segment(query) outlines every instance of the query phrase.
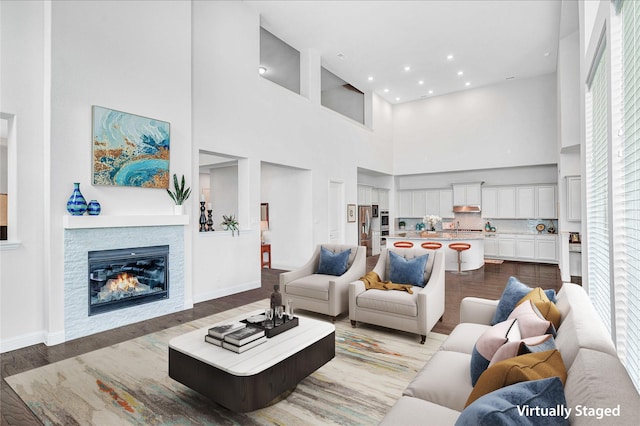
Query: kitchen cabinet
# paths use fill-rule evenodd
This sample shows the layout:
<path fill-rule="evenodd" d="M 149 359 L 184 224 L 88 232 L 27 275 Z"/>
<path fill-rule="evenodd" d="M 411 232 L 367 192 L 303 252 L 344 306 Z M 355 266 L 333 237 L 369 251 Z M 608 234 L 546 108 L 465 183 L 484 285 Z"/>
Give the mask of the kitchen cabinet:
<path fill-rule="evenodd" d="M 412 199 L 413 199 L 411 191 L 397 191 L 397 217 L 404 218 L 411 217 L 412 209 Z"/>
<path fill-rule="evenodd" d="M 516 187 L 516 206 L 515 217 L 525 219 L 532 218 L 536 218 L 535 188 L 532 186 L 522 186 L 520 187 Z"/>
<path fill-rule="evenodd" d="M 426 213 L 426 191 L 422 190 L 412 191 L 412 210 L 411 217 L 415 217 L 420 218 L 424 217 Z"/>
<path fill-rule="evenodd" d="M 369 186 L 362 185 L 358 185 L 358 205 L 371 205 L 372 203 L 372 192 L 373 188 Z"/>
<path fill-rule="evenodd" d="M 516 208 L 515 201 L 515 188 L 511 187 L 503 187 L 498 189 L 498 204 L 497 209 L 499 218 L 511 218 L 515 217 L 515 212 Z"/>
<path fill-rule="evenodd" d="M 427 190 L 426 193 L 426 215 L 440 215 L 440 190 Z"/>
<path fill-rule="evenodd" d="M 536 248 L 535 236 L 531 235 L 517 235 L 516 238 L 516 258 L 523 260 L 536 260 L 536 253 L 535 246 Z"/>
<path fill-rule="evenodd" d="M 552 219 L 557 218 L 556 199 L 556 189 L 555 185 L 540 185 L 536 187 L 536 218 L 545 219 Z"/>
<path fill-rule="evenodd" d="M 472 184 L 457 184 L 453 185 L 453 205 L 481 205 L 481 183 L 474 183 Z"/>
<path fill-rule="evenodd" d="M 535 247 L 536 255 L 536 259 L 542 261 L 558 261 L 558 239 L 557 235 L 536 235 L 536 249 Z"/>
<path fill-rule="evenodd" d="M 380 192 L 377 188 L 373 188 L 372 191 L 371 205 L 372 204 L 379 205 L 379 192 Z"/>
<path fill-rule="evenodd" d="M 567 206 L 566 221 L 581 221 L 581 180 L 580 176 L 568 176 L 566 179 Z"/>
<path fill-rule="evenodd" d="M 440 206 L 440 211 L 439 216 L 442 218 L 454 218 L 453 207 L 453 190 L 439 190 Z"/>
<path fill-rule="evenodd" d="M 491 219 L 500 218 L 498 215 L 498 188 L 482 188 L 482 217 L 487 219 Z M 485 250 L 486 253 L 486 247 Z"/>
<path fill-rule="evenodd" d="M 498 256 L 501 258 L 512 258 L 510 259 L 516 258 L 516 239 L 515 235 L 501 234 L 498 240 Z"/>
<path fill-rule="evenodd" d="M 379 209 L 388 211 L 389 209 L 389 190 L 385 189 L 379 189 L 378 196 Z"/>
<path fill-rule="evenodd" d="M 485 234 L 484 246 L 485 248 L 485 257 L 497 257 L 499 253 L 498 248 L 498 243 L 499 239 L 496 234 Z M 483 202 L 484 200 L 484 194 L 483 196 Z"/>
<path fill-rule="evenodd" d="M 515 218 L 515 187 L 493 187 L 491 188 L 482 188 L 482 214 L 483 218 L 490 219 Z"/>

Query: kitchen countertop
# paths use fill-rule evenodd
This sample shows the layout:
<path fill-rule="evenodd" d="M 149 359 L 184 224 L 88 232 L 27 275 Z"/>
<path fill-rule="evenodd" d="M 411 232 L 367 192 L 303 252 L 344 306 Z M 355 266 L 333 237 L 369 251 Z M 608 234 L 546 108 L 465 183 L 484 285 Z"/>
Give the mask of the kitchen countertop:
<path fill-rule="evenodd" d="M 390 235 L 386 238 L 399 239 L 438 240 L 480 240 L 484 239 L 484 232 L 458 232 L 457 234 L 454 232 L 443 232 L 441 231 L 429 233 L 429 235 L 422 237 L 419 232 L 413 231 L 408 231 L 404 232 L 401 232 Z"/>

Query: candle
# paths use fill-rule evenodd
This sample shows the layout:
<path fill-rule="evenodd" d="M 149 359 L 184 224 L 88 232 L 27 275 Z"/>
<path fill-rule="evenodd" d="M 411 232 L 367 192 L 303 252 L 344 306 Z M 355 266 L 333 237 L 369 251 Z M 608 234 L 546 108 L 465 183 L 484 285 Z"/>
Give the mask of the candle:
<path fill-rule="evenodd" d="M 208 209 L 211 210 L 212 210 L 212 203 L 208 203 Z"/>
<path fill-rule="evenodd" d="M 204 193 L 201 193 L 200 201 L 203 202 L 205 201 L 205 197 Z"/>

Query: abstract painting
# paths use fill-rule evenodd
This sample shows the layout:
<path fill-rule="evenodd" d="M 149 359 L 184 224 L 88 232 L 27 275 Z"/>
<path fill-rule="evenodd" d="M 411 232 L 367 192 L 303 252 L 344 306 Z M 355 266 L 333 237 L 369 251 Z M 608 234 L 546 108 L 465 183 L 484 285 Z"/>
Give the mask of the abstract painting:
<path fill-rule="evenodd" d="M 93 105 L 93 185 L 109 185 L 154 188 L 169 188 L 170 123 Z"/>

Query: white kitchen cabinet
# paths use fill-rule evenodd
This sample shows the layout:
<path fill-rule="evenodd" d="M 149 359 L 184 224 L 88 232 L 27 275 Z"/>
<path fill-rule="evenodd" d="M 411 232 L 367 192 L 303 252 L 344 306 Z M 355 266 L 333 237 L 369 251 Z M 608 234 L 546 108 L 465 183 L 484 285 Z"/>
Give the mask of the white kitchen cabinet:
<path fill-rule="evenodd" d="M 389 210 L 389 190 L 385 189 L 379 189 L 378 196 L 379 209 L 382 210 Z"/>
<path fill-rule="evenodd" d="M 536 259 L 536 253 L 535 246 L 536 248 L 535 236 L 531 235 L 517 235 L 516 238 L 516 256 L 518 259 L 531 261 Z"/>
<path fill-rule="evenodd" d="M 427 190 L 426 193 L 426 215 L 440 215 L 440 190 Z"/>
<path fill-rule="evenodd" d="M 426 213 L 426 191 L 422 190 L 412 191 L 412 212 L 411 217 L 415 217 L 420 218 L 424 217 Z"/>
<path fill-rule="evenodd" d="M 558 261 L 558 239 L 557 235 L 536 235 L 536 249 L 535 247 L 536 255 L 536 259 L 542 261 Z"/>
<path fill-rule="evenodd" d="M 358 185 L 358 205 L 371 205 L 372 203 L 372 192 L 373 188 L 369 186 L 362 185 Z"/>
<path fill-rule="evenodd" d="M 412 210 L 413 204 L 412 199 L 413 201 L 412 192 L 410 191 L 397 191 L 397 217 L 404 218 L 411 217 Z"/>
<path fill-rule="evenodd" d="M 439 216 L 442 218 L 454 218 L 453 207 L 453 190 L 439 190 L 440 204 L 440 212 Z"/>
<path fill-rule="evenodd" d="M 499 238 L 497 234 L 485 234 L 484 245 L 485 253 L 485 257 L 498 257 L 499 253 L 499 248 L 498 246 Z M 484 200 L 484 193 L 483 195 L 483 202 Z"/>
<path fill-rule="evenodd" d="M 488 219 L 494 219 L 499 218 L 498 213 L 498 188 L 482 188 L 482 203 L 481 207 L 482 211 L 482 217 Z M 485 251 L 486 253 L 486 246 Z"/>
<path fill-rule="evenodd" d="M 481 183 L 474 183 L 472 184 L 457 184 L 453 185 L 453 205 L 481 205 Z"/>
<path fill-rule="evenodd" d="M 497 212 L 498 218 L 514 218 L 515 216 L 516 205 L 515 202 L 515 187 L 499 187 L 497 193 Z"/>
<path fill-rule="evenodd" d="M 520 186 L 516 188 L 516 206 L 515 217 L 524 219 L 535 218 L 536 216 L 536 191 L 535 187 L 531 186 Z"/>
<path fill-rule="evenodd" d="M 536 218 L 545 219 L 553 219 L 557 218 L 556 199 L 556 189 L 555 185 L 540 185 L 536 187 Z"/>
<path fill-rule="evenodd" d="M 377 188 L 373 188 L 372 191 L 372 195 L 371 204 L 379 205 L 379 191 Z"/>
<path fill-rule="evenodd" d="M 498 245 L 498 253 L 499 257 L 504 258 L 516 258 L 516 235 L 503 234 L 499 236 Z"/>
<path fill-rule="evenodd" d="M 568 176 L 566 179 L 567 204 L 567 208 L 566 219 L 568 221 L 581 221 L 581 176 Z"/>

